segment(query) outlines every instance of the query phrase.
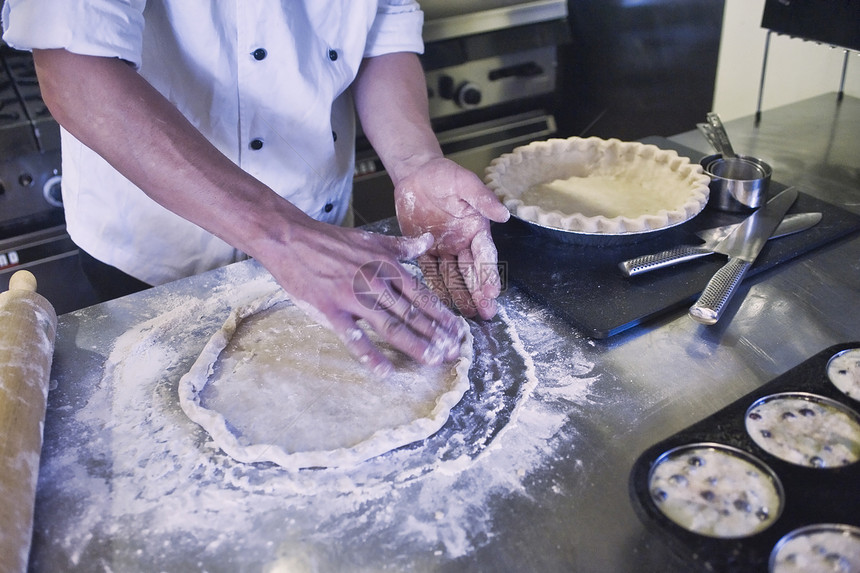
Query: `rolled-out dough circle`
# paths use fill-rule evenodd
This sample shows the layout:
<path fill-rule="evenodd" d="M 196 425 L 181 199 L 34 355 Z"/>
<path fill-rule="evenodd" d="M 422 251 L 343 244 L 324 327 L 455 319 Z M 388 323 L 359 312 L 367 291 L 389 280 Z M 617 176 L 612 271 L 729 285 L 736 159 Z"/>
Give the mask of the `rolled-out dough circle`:
<path fill-rule="evenodd" d="M 220 330 L 212 336 L 187 374 L 179 380 L 179 403 L 189 418 L 203 427 L 222 450 L 240 462 L 272 462 L 290 469 L 314 467 L 346 467 L 432 435 L 444 425 L 452 409 L 469 389 L 468 373 L 473 358 L 472 337 L 468 329 L 461 346 L 461 357 L 454 362 L 435 367 L 423 366 L 369 334 L 396 367 L 393 375 L 381 380 L 356 361 L 332 332 L 311 320 L 283 295 L 275 294 L 233 311 Z"/>

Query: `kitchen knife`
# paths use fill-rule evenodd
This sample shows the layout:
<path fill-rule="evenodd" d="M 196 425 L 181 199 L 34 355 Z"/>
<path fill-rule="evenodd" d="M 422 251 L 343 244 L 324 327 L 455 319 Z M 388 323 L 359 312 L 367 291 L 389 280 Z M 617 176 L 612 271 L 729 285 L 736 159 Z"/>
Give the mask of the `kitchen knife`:
<path fill-rule="evenodd" d="M 746 219 L 724 240 L 715 247 L 714 252 L 729 255 L 729 260 L 710 280 L 698 300 L 689 310 L 689 315 L 695 320 L 704 324 L 714 324 L 718 321 L 727 305 L 766 242 L 777 228 L 788 210 L 797 198 L 798 192 L 795 188 L 788 188 L 769 201 Z"/>
<path fill-rule="evenodd" d="M 625 276 L 635 276 L 654 270 L 714 254 L 714 248 L 737 228 L 743 222 L 702 230 L 695 234 L 706 242 L 699 245 L 685 245 L 660 252 L 641 256 L 619 263 L 619 267 Z M 785 217 L 769 239 L 775 239 L 806 230 L 816 225 L 822 219 L 822 214 L 817 212 L 791 214 Z"/>

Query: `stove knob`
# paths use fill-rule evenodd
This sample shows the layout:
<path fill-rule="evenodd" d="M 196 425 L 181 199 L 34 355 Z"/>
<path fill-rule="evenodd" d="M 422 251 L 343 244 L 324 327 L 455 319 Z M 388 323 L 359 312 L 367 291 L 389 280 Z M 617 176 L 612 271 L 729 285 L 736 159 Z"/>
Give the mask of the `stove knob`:
<path fill-rule="evenodd" d="M 470 82 L 463 82 L 457 89 L 454 99 L 457 104 L 461 107 L 466 108 L 474 107 L 480 104 L 482 98 L 482 94 L 478 86 Z"/>
<path fill-rule="evenodd" d="M 61 182 L 62 178 L 61 175 L 55 175 L 46 182 L 43 187 L 43 195 L 46 201 L 51 205 L 55 207 L 62 207 L 63 205 L 61 189 Z"/>
<path fill-rule="evenodd" d="M 453 99 L 455 90 L 454 89 L 454 80 L 451 76 L 443 75 L 438 78 L 437 91 L 440 98 L 447 99 Z"/>
<path fill-rule="evenodd" d="M 23 187 L 29 187 L 33 185 L 34 181 L 33 175 L 28 172 L 24 172 L 19 175 L 18 180 L 19 185 Z"/>

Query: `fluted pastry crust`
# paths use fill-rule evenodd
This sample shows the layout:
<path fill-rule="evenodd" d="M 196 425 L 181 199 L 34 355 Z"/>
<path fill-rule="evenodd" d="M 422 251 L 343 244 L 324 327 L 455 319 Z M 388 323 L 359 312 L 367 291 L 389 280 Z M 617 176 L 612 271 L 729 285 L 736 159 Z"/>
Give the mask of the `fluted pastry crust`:
<path fill-rule="evenodd" d="M 653 145 L 609 139 L 572 137 L 535 142 L 518 148 L 495 159 L 486 170 L 485 182 L 516 217 L 541 225 L 567 231 L 610 235 L 648 232 L 677 225 L 695 216 L 705 207 L 709 194 L 709 178 L 698 164 L 678 155 L 674 150 L 665 150 Z"/>

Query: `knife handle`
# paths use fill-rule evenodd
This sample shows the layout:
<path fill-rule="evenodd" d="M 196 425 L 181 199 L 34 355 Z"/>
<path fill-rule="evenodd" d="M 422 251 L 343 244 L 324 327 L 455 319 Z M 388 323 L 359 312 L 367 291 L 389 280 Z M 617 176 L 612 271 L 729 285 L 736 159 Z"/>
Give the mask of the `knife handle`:
<path fill-rule="evenodd" d="M 689 315 L 698 322 L 709 325 L 715 324 L 719 319 L 738 286 L 742 281 L 751 264 L 738 258 L 730 258 L 726 264 L 718 270 L 708 283 L 697 301 L 689 310 Z"/>
<path fill-rule="evenodd" d="M 687 261 L 713 254 L 712 250 L 697 246 L 683 246 L 653 254 L 645 255 L 638 257 L 619 263 L 619 267 L 625 276 L 635 276 L 653 270 L 670 266 Z"/>

